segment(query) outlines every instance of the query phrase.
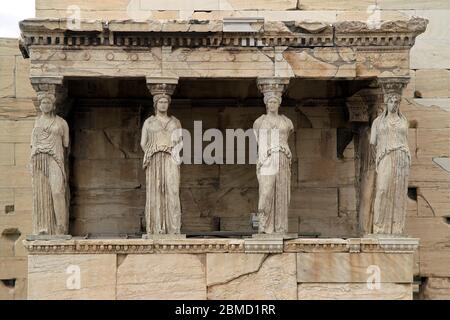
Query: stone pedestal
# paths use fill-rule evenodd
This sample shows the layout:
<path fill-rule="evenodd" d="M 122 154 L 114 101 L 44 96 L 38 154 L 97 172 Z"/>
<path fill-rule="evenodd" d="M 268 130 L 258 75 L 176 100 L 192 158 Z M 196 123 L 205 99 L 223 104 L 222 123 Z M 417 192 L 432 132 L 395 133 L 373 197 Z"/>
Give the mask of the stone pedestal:
<path fill-rule="evenodd" d="M 161 240 L 175 240 L 186 239 L 186 235 L 184 234 L 144 234 L 143 236 L 142 234 L 142 239 Z"/>
<path fill-rule="evenodd" d="M 281 239 L 285 240 L 294 239 L 298 238 L 298 233 L 278 233 L 268 234 L 261 233 L 257 234 L 253 234 L 252 237 L 252 238 L 257 239 Z"/>
<path fill-rule="evenodd" d="M 74 239 L 69 240 L 35 241 L 23 241 L 29 253 L 28 260 L 28 299 L 287 299 L 291 300 L 320 299 L 412 299 L 413 265 L 413 255 L 418 245 L 417 239 L 394 238 L 387 241 L 374 238 L 339 239 L 295 239 L 291 240 L 250 238 L 243 239 Z"/>
<path fill-rule="evenodd" d="M 26 238 L 27 241 L 31 241 L 40 240 L 44 241 L 59 240 L 68 240 L 72 239 L 72 236 L 70 235 L 27 235 Z"/>

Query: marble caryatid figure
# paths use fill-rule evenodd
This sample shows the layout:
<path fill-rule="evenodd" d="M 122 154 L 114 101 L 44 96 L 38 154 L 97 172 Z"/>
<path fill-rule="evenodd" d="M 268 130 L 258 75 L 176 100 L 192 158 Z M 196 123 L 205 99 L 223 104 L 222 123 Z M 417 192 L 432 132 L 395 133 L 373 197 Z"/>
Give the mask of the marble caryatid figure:
<path fill-rule="evenodd" d="M 68 234 L 69 219 L 68 204 L 68 189 L 67 176 L 65 168 L 65 150 L 69 145 L 69 128 L 67 122 L 55 113 L 55 105 L 56 99 L 55 94 L 47 91 L 38 91 L 37 95 L 42 114 L 37 118 L 32 132 L 31 151 L 31 164 L 33 191 L 33 213 L 32 218 L 33 234 L 38 235 L 64 235 Z"/>
<path fill-rule="evenodd" d="M 152 92 L 154 105 L 155 115 L 150 116 L 144 123 L 142 130 L 141 141 L 141 146 L 144 152 L 143 167 L 146 173 L 146 203 L 145 208 L 146 226 L 147 234 L 180 234 L 181 222 L 181 210 L 179 194 L 180 180 L 180 163 L 175 152 L 177 146 L 181 141 L 180 136 L 181 125 L 180 121 L 173 116 L 168 116 L 168 109 L 171 101 L 171 97 L 164 88 L 162 84 L 159 89 Z"/>
<path fill-rule="evenodd" d="M 408 121 L 402 114 L 399 108 L 401 100 L 401 89 L 404 84 L 387 83 L 383 85 L 384 93 L 384 99 L 386 104 L 386 108 L 383 113 L 374 120 L 371 131 L 370 143 L 375 146 L 376 152 L 376 183 L 374 207 L 373 228 L 373 234 L 397 235 L 401 235 L 404 229 L 407 206 L 408 179 L 411 162 L 407 136 L 408 132 Z"/>
<path fill-rule="evenodd" d="M 291 167 L 291 161 L 292 155 L 288 143 L 289 136 L 293 133 L 294 129 L 292 121 L 284 115 L 279 114 L 279 110 L 282 99 L 282 94 L 287 83 L 279 79 L 259 79 L 258 86 L 264 95 L 264 102 L 266 106 L 266 114 L 262 115 L 255 121 L 253 127 L 256 137 L 258 145 L 257 176 L 259 184 L 258 216 L 259 224 L 259 233 L 274 234 L 286 234 L 288 231 L 288 210 L 290 201 Z"/>

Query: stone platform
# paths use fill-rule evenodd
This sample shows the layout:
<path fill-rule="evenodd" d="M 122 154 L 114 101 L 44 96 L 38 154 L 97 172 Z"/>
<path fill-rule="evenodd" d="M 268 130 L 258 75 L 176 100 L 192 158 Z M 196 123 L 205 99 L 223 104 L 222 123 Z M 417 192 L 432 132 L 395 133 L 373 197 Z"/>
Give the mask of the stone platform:
<path fill-rule="evenodd" d="M 293 299 L 412 299 L 413 265 L 413 255 L 418 245 L 418 239 L 404 238 L 300 239 L 285 240 L 279 239 L 204 239 L 190 238 L 179 240 L 163 239 L 159 240 L 143 239 L 74 239 L 68 240 L 46 240 L 23 241 L 28 251 L 28 299 Z"/>

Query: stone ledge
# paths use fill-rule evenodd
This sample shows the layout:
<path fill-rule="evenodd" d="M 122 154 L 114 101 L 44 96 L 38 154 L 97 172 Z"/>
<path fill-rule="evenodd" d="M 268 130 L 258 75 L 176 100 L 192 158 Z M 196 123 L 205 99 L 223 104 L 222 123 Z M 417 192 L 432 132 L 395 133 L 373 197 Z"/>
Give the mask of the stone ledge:
<path fill-rule="evenodd" d="M 159 240 L 143 239 L 81 239 L 73 238 L 69 240 L 56 239 L 52 240 L 24 240 L 23 243 L 30 255 L 43 254 L 85 254 L 89 253 L 98 254 L 141 254 L 164 253 L 194 254 L 209 253 L 250 253 L 317 252 L 347 252 L 351 253 L 366 252 L 401 253 L 413 253 L 418 247 L 419 239 L 411 238 L 360 238 L 342 239 L 338 238 L 324 239 L 306 239 L 301 238 L 292 240 L 251 238 L 245 239 L 196 239 L 192 238 L 182 239 L 163 239 Z"/>
<path fill-rule="evenodd" d="M 419 239 L 415 238 L 374 238 L 359 238 L 341 239 L 337 238 L 333 239 L 298 239 L 285 241 L 284 248 L 284 252 L 347 252 L 354 253 L 363 252 L 412 253 L 418 248 L 419 243 Z"/>
<path fill-rule="evenodd" d="M 283 238 L 253 238 L 251 239 L 245 239 L 245 253 L 283 253 Z"/>

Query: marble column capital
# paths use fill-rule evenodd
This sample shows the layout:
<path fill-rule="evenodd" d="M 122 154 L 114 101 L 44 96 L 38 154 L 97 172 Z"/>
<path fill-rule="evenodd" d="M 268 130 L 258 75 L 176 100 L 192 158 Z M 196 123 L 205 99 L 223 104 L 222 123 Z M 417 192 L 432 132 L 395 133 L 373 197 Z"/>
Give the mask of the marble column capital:
<path fill-rule="evenodd" d="M 30 77 L 30 81 L 33 88 L 36 92 L 37 97 L 37 101 L 35 101 L 35 106 L 37 110 L 39 110 L 39 106 L 43 99 L 49 99 L 55 104 L 55 108 L 58 114 L 61 113 L 63 114 L 65 109 L 69 109 L 65 105 L 67 101 L 67 86 L 65 85 L 64 76 L 42 76 L 38 77 L 34 76 Z"/>
<path fill-rule="evenodd" d="M 148 88 L 150 92 L 153 96 L 162 94 L 171 96 L 173 94 L 178 83 L 179 78 L 177 77 L 152 77 L 148 76 L 150 77 L 146 77 L 146 83 Z"/>
<path fill-rule="evenodd" d="M 33 88 L 36 92 L 38 94 L 41 92 L 47 92 L 48 94 L 52 94 L 56 96 L 59 92 L 64 83 L 64 78 L 61 76 L 48 76 L 36 77 L 32 76 L 34 77 L 30 77 L 30 81 Z"/>
<path fill-rule="evenodd" d="M 385 77 L 383 78 L 378 78 L 377 81 L 382 90 L 382 92 L 385 97 L 389 95 L 390 94 L 395 94 L 402 95 L 403 90 L 407 85 L 409 83 L 410 79 L 409 77 Z"/>
<path fill-rule="evenodd" d="M 270 93 L 271 94 L 277 94 L 281 96 L 284 92 L 289 84 L 290 78 L 286 77 L 260 77 L 262 78 L 257 78 L 257 86 L 261 93 L 265 95 Z"/>

